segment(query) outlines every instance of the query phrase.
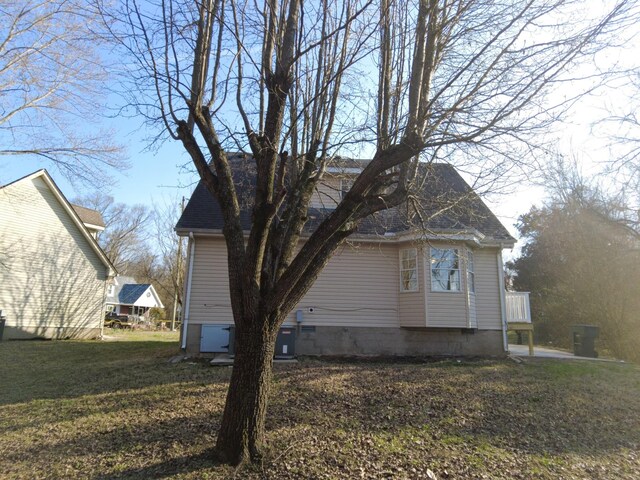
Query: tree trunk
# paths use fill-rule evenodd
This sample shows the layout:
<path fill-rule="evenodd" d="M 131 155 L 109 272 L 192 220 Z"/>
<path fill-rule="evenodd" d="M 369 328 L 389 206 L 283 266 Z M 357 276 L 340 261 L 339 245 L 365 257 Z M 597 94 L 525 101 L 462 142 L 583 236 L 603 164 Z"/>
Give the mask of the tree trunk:
<path fill-rule="evenodd" d="M 251 328 L 236 328 L 235 358 L 224 410 L 215 450 L 221 462 L 237 465 L 248 459 L 255 461 L 260 458 L 264 432 L 267 402 L 270 388 L 276 333 L 271 331 L 265 322 L 252 322 L 253 323 L 262 323 L 262 326 Z"/>

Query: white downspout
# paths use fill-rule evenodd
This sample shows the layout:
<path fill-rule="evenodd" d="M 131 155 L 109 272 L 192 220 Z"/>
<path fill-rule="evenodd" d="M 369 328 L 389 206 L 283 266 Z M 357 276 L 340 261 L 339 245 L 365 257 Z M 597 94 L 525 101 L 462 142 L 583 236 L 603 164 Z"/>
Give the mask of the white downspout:
<path fill-rule="evenodd" d="M 500 297 L 501 317 L 502 322 L 503 344 L 504 353 L 508 353 L 507 319 L 506 310 L 505 288 L 504 281 L 504 268 L 502 256 L 502 250 L 500 250 L 497 255 L 498 273 L 498 277 Z"/>
<path fill-rule="evenodd" d="M 182 343 L 181 348 L 185 351 L 187 340 L 187 329 L 190 311 L 190 300 L 192 277 L 193 263 L 195 247 L 195 239 L 193 232 L 189 232 L 189 238 L 190 248 L 186 287 L 184 315 L 182 327 Z"/>

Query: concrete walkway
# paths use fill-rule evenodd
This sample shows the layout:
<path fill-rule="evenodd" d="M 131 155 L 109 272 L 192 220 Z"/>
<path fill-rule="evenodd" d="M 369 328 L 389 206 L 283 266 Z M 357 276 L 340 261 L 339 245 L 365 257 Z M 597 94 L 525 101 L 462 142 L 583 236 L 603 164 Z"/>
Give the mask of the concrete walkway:
<path fill-rule="evenodd" d="M 571 353 L 564 351 L 538 346 L 534 346 L 534 358 L 553 358 L 558 359 L 581 360 L 601 361 L 608 362 L 614 362 L 625 363 L 619 360 L 604 358 L 596 358 L 575 356 Z M 527 344 L 523 345 L 509 344 L 509 351 L 511 356 L 530 358 Z"/>

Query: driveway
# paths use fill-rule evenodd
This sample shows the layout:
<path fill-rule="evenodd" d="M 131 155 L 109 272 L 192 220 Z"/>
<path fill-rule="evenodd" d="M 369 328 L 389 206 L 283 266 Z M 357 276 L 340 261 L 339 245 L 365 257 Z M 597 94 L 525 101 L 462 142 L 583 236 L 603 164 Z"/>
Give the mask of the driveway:
<path fill-rule="evenodd" d="M 620 362 L 619 360 L 603 358 L 596 358 L 575 356 L 571 353 L 564 351 L 538 346 L 534 346 L 534 357 L 547 358 L 581 360 L 601 361 L 610 362 Z M 511 356 L 524 357 L 529 357 L 528 346 L 524 345 L 509 344 L 509 351 Z"/>

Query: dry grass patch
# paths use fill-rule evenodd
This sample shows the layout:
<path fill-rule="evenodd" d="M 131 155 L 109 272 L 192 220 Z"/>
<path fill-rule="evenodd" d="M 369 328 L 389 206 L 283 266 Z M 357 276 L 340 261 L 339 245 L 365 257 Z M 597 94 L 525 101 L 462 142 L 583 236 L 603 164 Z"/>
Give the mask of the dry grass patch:
<path fill-rule="evenodd" d="M 545 361 L 519 365 L 506 361 L 411 363 L 324 362 L 306 359 L 295 365 L 277 365 L 268 421 L 268 448 L 263 464 L 244 466 L 239 471 L 213 463 L 210 455 L 223 405 L 230 367 L 211 367 L 202 362 L 167 363 L 177 351 L 175 336 L 156 338 L 140 332 L 117 342 L 12 342 L 0 344 L 0 385 L 0 470 L 2 478 L 43 478 L 144 479 L 154 478 L 207 479 L 387 478 L 402 479 L 427 478 L 429 469 L 439 478 L 601 478 L 640 479 L 640 368 L 630 365 Z"/>

